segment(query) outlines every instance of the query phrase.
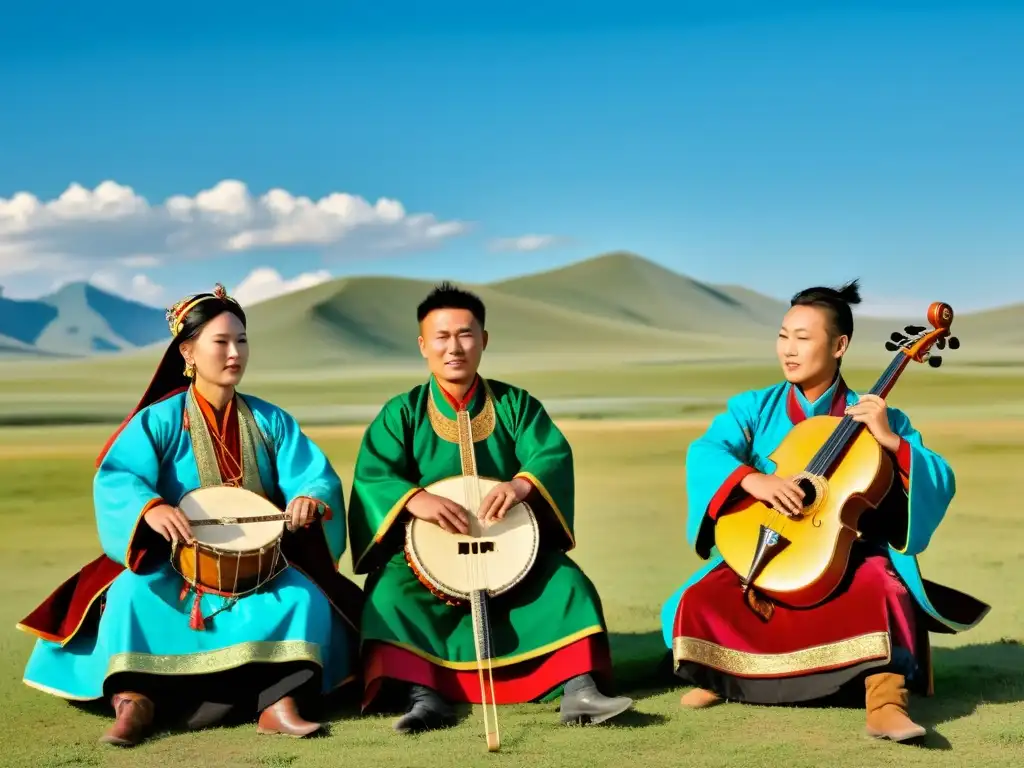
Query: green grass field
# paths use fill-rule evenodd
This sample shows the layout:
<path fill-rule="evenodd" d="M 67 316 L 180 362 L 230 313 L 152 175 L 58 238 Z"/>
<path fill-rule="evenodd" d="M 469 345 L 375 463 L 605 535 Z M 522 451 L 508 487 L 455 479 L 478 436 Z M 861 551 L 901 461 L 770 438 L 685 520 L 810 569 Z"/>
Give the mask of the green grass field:
<path fill-rule="evenodd" d="M 0 691 L 7 715 L 0 720 L 0 766 L 156 766 L 157 761 L 216 766 L 471 765 L 607 766 L 642 761 L 653 766 L 779 766 L 809 768 L 842 761 L 848 765 L 877 766 L 890 759 L 906 766 L 1021 766 L 1024 762 L 1024 600 L 1015 595 L 1016 578 L 1024 569 L 1015 479 L 1024 450 L 1024 383 L 1019 373 L 912 367 L 891 401 L 909 411 L 930 444 L 947 455 L 957 472 L 958 496 L 922 563 L 925 576 L 976 595 L 994 606 L 982 625 L 963 636 L 935 636 L 936 697 L 914 701 L 912 715 L 935 731 L 923 748 L 872 742 L 862 735 L 865 713 L 860 709 L 795 709 L 727 705 L 696 713 L 678 709 L 681 688 L 658 672 L 664 653 L 657 619 L 662 602 L 699 563 L 683 539 L 685 449 L 708 416 L 734 391 L 775 381 L 774 369 L 672 365 L 595 367 L 569 374 L 539 370 L 508 378 L 563 406 L 555 409 L 576 451 L 578 560 L 602 592 L 622 687 L 637 699 L 636 713 L 613 726 L 583 729 L 559 726 L 556 704 L 507 707 L 499 711 L 504 746 L 498 755 L 485 754 L 479 708 L 453 730 L 405 739 L 391 732 L 391 718 L 361 718 L 350 704 L 333 712 L 329 738 L 303 741 L 255 736 L 255 725 L 186 734 L 163 734 L 135 751 L 101 748 L 95 741 L 110 722 L 110 711 L 87 711 L 23 686 L 21 676 L 32 638 L 13 629 L 16 622 L 71 573 L 98 553 L 90 496 L 93 460 L 113 425 L 39 426 L 104 404 L 102 420 L 115 423 L 134 402 L 149 377 L 101 385 L 96 378 L 0 376 L 0 397 L 10 417 L 32 401 L 38 410 L 32 426 L 0 429 L 0 517 L 7 533 L 0 542 L 0 572 L 5 588 L 0 604 L 2 667 Z M 422 378 L 422 371 L 357 377 L 254 377 L 244 389 L 297 410 L 330 456 L 347 486 L 364 419 L 315 417 L 333 405 L 378 407 L 383 398 Z M 856 370 L 847 373 L 852 385 L 865 390 L 873 381 L 872 371 Z"/>

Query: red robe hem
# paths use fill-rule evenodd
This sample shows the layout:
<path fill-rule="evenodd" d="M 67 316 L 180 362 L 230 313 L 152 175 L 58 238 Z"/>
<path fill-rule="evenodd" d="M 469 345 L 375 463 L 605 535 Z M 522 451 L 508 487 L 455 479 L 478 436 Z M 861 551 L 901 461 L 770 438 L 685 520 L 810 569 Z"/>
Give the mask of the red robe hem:
<path fill-rule="evenodd" d="M 493 674 L 495 703 L 500 705 L 532 702 L 542 697 L 570 679 L 579 675 L 590 674 L 609 680 L 611 676 L 611 659 L 604 636 L 595 635 L 583 638 L 548 654 L 512 665 L 492 668 Z M 384 679 L 389 678 L 434 689 L 449 702 L 481 704 L 480 678 L 476 670 L 455 670 L 435 664 L 412 652 L 388 643 L 372 641 L 366 643 L 363 650 L 363 663 L 365 687 L 362 707 L 366 711 L 377 697 Z M 487 671 L 484 666 L 484 678 L 488 699 L 491 694 Z"/>
<path fill-rule="evenodd" d="M 673 630 L 675 662 L 696 662 L 737 677 L 782 678 L 835 669 L 890 656 L 893 647 L 901 647 L 916 655 L 916 625 L 913 598 L 884 555 L 870 555 L 854 569 L 848 584 L 828 601 L 811 609 L 794 609 L 777 604 L 768 623 L 748 607 L 739 577 L 723 563 L 685 591 L 677 610 Z M 885 635 L 889 640 L 865 640 L 871 636 Z"/>
<path fill-rule="evenodd" d="M 62 584 L 18 624 L 18 628 L 51 642 L 66 644 L 86 625 L 87 620 L 97 620 L 102 610 L 102 596 L 117 576 L 126 569 L 139 573 L 161 553 L 169 557 L 168 543 L 140 519 L 126 555 L 128 569 L 104 554 L 88 564 Z M 328 547 L 320 522 L 316 521 L 305 528 L 285 535 L 282 544 L 282 551 L 289 563 L 313 582 L 326 597 L 334 610 L 356 631 L 360 629 L 364 594 L 357 585 L 339 572 Z M 198 403 L 210 428 L 224 438 L 224 448 L 216 453 L 222 478 L 232 477 L 230 461 L 240 469 L 240 436 L 235 409 L 229 403 L 219 424 L 214 408 L 196 391 Z M 123 427 L 123 423 L 104 447 L 104 455 Z M 162 499 L 153 499 L 140 512 L 140 516 Z M 328 519 L 333 512 L 324 504 L 324 519 Z M 186 410 L 183 415 L 183 429 L 189 429 Z M 166 395 L 162 401 L 184 390 L 179 389 Z"/>

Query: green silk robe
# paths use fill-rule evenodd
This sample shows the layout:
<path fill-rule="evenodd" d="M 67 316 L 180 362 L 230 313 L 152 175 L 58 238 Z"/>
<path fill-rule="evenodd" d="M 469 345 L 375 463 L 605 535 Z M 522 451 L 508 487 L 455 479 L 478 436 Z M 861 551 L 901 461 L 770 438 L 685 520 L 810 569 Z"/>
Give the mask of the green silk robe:
<path fill-rule="evenodd" d="M 448 606 L 420 583 L 404 555 L 405 503 L 421 489 L 440 479 L 462 474 L 462 448 L 454 403 L 432 375 L 429 381 L 389 400 L 365 432 L 355 468 L 348 517 L 355 571 L 367 574 L 362 626 L 367 706 L 385 677 L 431 686 L 450 699 L 479 702 L 479 689 L 470 608 Z M 520 476 L 529 480 L 535 489 L 527 500 L 537 515 L 541 530 L 541 548 L 530 576 L 510 592 L 491 600 L 489 611 L 494 642 L 492 663 L 498 704 L 535 700 L 556 691 L 563 682 L 578 674 L 610 671 L 603 613 L 594 585 L 566 553 L 575 546 L 573 457 L 570 445 L 537 399 L 526 391 L 501 382 L 478 379 L 465 407 L 471 418 L 478 475 L 506 481 Z"/>

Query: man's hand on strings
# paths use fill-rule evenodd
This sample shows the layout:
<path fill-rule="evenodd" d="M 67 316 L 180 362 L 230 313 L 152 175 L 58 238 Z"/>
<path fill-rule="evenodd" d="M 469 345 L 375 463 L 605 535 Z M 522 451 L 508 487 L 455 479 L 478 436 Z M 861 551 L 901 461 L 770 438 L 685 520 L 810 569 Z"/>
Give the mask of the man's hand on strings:
<path fill-rule="evenodd" d="M 860 395 L 858 402 L 846 409 L 846 415 L 855 421 L 864 424 L 880 446 L 892 452 L 896 452 L 900 445 L 900 438 L 892 431 L 888 416 L 887 404 L 881 397 L 871 394 Z"/>
<path fill-rule="evenodd" d="M 532 485 L 526 480 L 522 478 L 516 478 L 511 481 L 501 483 L 493 488 L 483 500 L 477 514 L 478 519 L 485 524 L 501 520 L 512 506 L 524 500 L 530 492 Z"/>
<path fill-rule="evenodd" d="M 432 494 L 425 491 L 420 491 L 406 502 L 406 509 L 416 518 L 434 523 L 449 533 L 469 534 L 468 512 L 455 502 L 443 497 Z"/>
<path fill-rule="evenodd" d="M 794 479 L 781 477 L 771 474 L 752 473 L 744 477 L 740 483 L 740 487 L 754 498 L 770 505 L 778 511 L 790 517 L 801 517 L 803 513 L 805 495 L 803 490 Z"/>
<path fill-rule="evenodd" d="M 305 497 L 299 497 L 292 500 L 288 505 L 286 509 L 286 514 L 290 515 L 290 520 L 286 523 L 286 527 L 289 531 L 293 532 L 309 525 L 314 521 L 316 512 L 319 506 L 318 502 L 313 499 Z"/>
<path fill-rule="evenodd" d="M 185 515 L 180 509 L 167 504 L 160 504 L 147 511 L 143 518 L 145 522 L 149 527 L 168 541 L 177 544 L 180 540 L 190 545 L 193 540 L 191 528 Z"/>

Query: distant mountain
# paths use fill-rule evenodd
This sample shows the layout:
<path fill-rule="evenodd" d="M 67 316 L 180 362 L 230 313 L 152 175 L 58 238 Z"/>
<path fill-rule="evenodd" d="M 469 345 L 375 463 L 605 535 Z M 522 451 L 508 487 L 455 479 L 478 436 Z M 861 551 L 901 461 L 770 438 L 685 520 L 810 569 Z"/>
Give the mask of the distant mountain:
<path fill-rule="evenodd" d="M 121 352 L 150 344 L 168 336 L 163 310 L 125 299 L 82 282 L 66 284 L 53 294 L 34 300 L 18 300 L 0 297 L 0 346 L 13 347 L 14 353 L 29 351 L 56 355 L 85 356 L 107 352 Z M 18 342 L 21 346 L 3 343 L 4 338 Z"/>
<path fill-rule="evenodd" d="M 769 321 L 777 323 L 778 313 L 765 313 L 762 307 L 752 307 L 712 286 L 681 275 L 631 253 L 618 252 L 605 255 L 557 269 L 494 283 L 491 287 L 503 293 L 542 302 L 589 315 L 647 327 L 690 333 L 694 332 L 731 335 Z"/>
<path fill-rule="evenodd" d="M 713 285 L 686 277 L 629 252 L 605 254 L 560 268 L 483 285 L 466 285 L 485 300 L 491 341 L 487 352 L 528 358 L 533 354 L 638 356 L 649 359 L 772 355 L 776 328 L 788 304 L 741 285 Z M 432 288 L 433 282 L 394 277 L 353 277 L 334 280 L 246 307 L 255 367 L 304 369 L 342 365 L 361 366 L 417 359 L 415 307 Z M 53 354 L 79 356 L 138 350 L 146 360 L 157 352 L 143 348 L 168 339 L 163 312 L 78 282 L 38 301 L 16 301 L 0 297 L 0 355 Z M 1023 304 L 957 317 L 953 330 L 969 349 L 996 360 L 1003 348 L 1024 354 L 1024 308 Z M 853 355 L 881 355 L 889 335 L 910 321 L 857 316 Z M 916 322 L 923 325 L 925 306 Z"/>
<path fill-rule="evenodd" d="M 415 307 L 433 287 L 432 282 L 399 278 L 358 277 L 336 280 L 255 305 L 247 310 L 253 355 L 273 355 L 275 367 L 288 365 L 309 366 L 409 359 L 417 359 Z M 644 326 L 612 317 L 601 317 L 503 291 L 496 286 L 476 285 L 469 287 L 480 295 L 487 308 L 487 327 L 491 337 L 489 352 L 528 355 L 532 353 L 593 353 L 618 347 L 625 351 L 712 351 L 724 341 L 699 334 L 686 335 L 667 328 Z"/>
<path fill-rule="evenodd" d="M 697 333 L 718 335 L 732 338 L 751 335 L 762 339 L 766 328 L 776 329 L 790 304 L 756 292 L 748 287 L 705 283 L 679 274 L 632 253 L 614 252 L 552 270 L 493 283 L 493 287 L 503 292 L 534 299 L 597 317 L 607 317 L 648 327 L 666 329 L 687 334 Z M 900 327 L 901 322 L 871 317 L 856 317 L 855 329 L 857 337 L 882 335 L 883 340 Z"/>

